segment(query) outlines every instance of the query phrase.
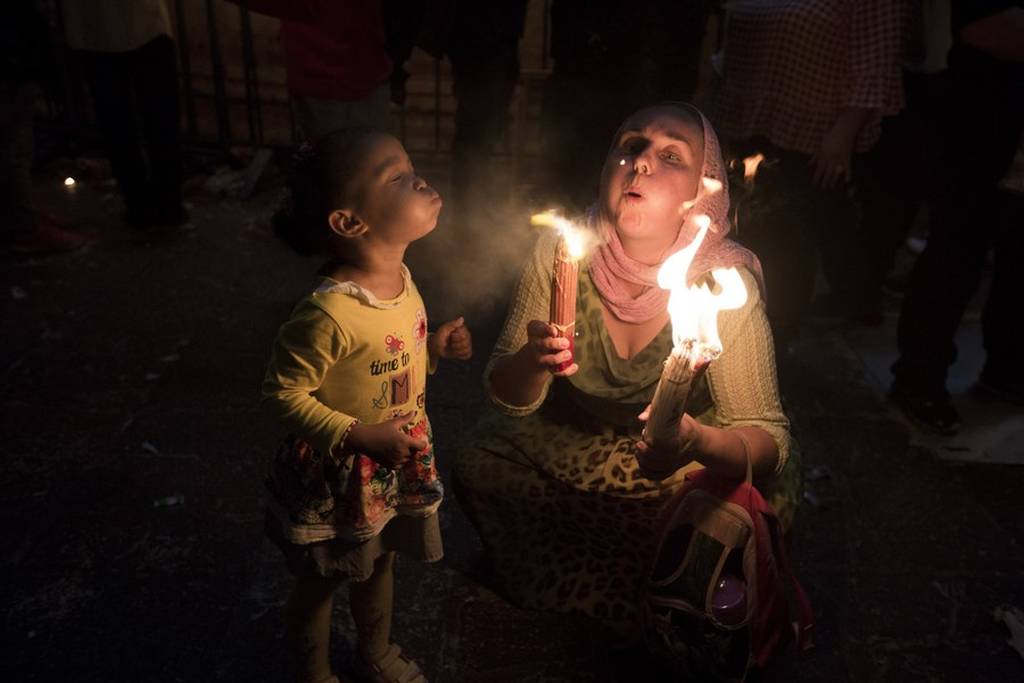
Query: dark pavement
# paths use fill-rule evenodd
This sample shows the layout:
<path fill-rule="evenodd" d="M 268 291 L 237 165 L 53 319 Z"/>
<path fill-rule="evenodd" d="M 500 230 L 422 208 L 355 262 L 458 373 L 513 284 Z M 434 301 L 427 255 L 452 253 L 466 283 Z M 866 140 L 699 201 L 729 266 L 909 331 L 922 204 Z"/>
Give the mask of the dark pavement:
<path fill-rule="evenodd" d="M 92 242 L 72 255 L 3 261 L 0 278 L 3 464 L 0 489 L 4 631 L 0 681 L 287 681 L 280 616 L 288 582 L 283 562 L 262 535 L 263 467 L 280 434 L 258 411 L 257 392 L 272 335 L 308 282 L 317 262 L 295 257 L 273 239 L 265 225 L 280 185 L 271 179 L 256 196 L 244 202 L 211 194 L 196 182 L 187 193 L 193 219 L 187 229 L 144 242 L 119 223 L 116 194 L 100 167 L 58 162 L 37 178 L 39 205 L 71 217 Z M 1010 631 L 992 615 L 998 605 L 1024 606 L 1024 455 L 1020 410 L 965 394 L 957 397 L 972 415 L 988 416 L 1001 437 L 961 444 L 924 437 L 901 420 L 884 398 L 884 369 L 893 344 L 893 308 L 884 329 L 870 332 L 822 322 L 779 359 L 784 398 L 803 452 L 808 488 L 828 505 L 804 504 L 792 537 L 798 573 L 811 595 L 817 616 L 817 649 L 794 665 L 793 681 L 1024 681 L 1024 660 L 1006 643 Z M 639 652 L 610 649 L 606 634 L 579 619 L 516 610 L 477 580 L 480 544 L 451 495 L 442 511 L 447 558 L 434 566 L 399 563 L 395 637 L 435 681 L 650 681 Z M 484 404 L 479 378 L 498 315 L 468 311 L 477 339 L 475 359 L 467 364 L 446 363 L 431 380 L 428 404 L 446 477 L 445 454 Z M 440 285 L 453 262 L 440 233 L 409 255 L 435 324 L 455 311 L 459 289 Z M 335 610 L 337 668 L 350 662 L 352 630 L 343 599 Z M 965 324 L 966 346 L 976 345 L 977 321 Z M 67 174 L 82 176 L 73 195 L 60 182 Z M 485 271 L 486 258 L 461 260 Z M 179 504 L 157 507 L 154 502 L 174 496 Z M 427 178 L 445 170 L 421 164 Z M 976 348 L 962 362 L 978 364 Z"/>

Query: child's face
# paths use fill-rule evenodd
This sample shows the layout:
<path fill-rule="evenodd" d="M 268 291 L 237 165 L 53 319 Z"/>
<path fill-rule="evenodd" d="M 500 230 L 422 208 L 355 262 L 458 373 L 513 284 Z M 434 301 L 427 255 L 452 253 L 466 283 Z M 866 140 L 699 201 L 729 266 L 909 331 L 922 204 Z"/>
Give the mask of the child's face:
<path fill-rule="evenodd" d="M 407 244 L 431 232 L 436 226 L 442 203 L 440 195 L 415 173 L 410 159 L 399 141 L 390 135 L 380 135 L 373 139 L 352 185 L 352 196 L 356 198 L 356 211 L 367 227 L 366 239 L 391 244 Z"/>
<path fill-rule="evenodd" d="M 624 123 L 607 158 L 602 172 L 600 202 L 605 215 L 616 227 L 621 237 L 642 240 L 673 240 L 690 203 L 696 196 L 700 180 L 704 152 L 702 128 L 666 107 L 655 107 L 638 112 Z"/>

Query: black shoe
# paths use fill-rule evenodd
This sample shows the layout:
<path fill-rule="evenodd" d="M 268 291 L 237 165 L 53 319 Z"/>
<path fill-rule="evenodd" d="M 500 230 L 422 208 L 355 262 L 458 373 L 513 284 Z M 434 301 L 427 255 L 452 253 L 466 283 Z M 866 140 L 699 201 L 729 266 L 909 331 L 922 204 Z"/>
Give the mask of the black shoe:
<path fill-rule="evenodd" d="M 961 419 L 951 400 L 948 395 L 935 393 L 929 394 L 909 392 L 894 388 L 890 393 L 890 397 L 910 420 L 928 430 L 941 435 L 951 436 L 957 433 L 961 425 Z"/>

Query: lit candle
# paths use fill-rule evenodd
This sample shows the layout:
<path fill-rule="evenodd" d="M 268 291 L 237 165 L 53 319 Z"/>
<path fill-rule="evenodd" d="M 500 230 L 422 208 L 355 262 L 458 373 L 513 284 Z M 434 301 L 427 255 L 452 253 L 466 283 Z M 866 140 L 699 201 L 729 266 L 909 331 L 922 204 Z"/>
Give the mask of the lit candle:
<path fill-rule="evenodd" d="M 676 450 L 680 420 L 685 412 L 692 388 L 709 366 L 722 352 L 722 345 L 717 332 L 717 311 L 742 307 L 746 300 L 746 289 L 736 268 L 714 269 L 711 274 L 720 293 L 713 294 L 707 284 L 687 286 L 687 271 L 710 226 L 710 218 L 702 215 L 695 218 L 699 228 L 698 233 L 692 243 L 666 260 L 658 274 L 659 287 L 670 290 L 669 307 L 673 336 L 673 348 L 665 362 L 651 405 L 643 437 L 651 447 L 642 455 L 638 455 L 641 467 L 647 476 L 662 479 L 686 464 L 686 456 Z"/>
<path fill-rule="evenodd" d="M 679 457 L 667 444 L 672 444 L 678 435 L 680 421 L 685 411 L 692 387 L 700 378 L 710 363 L 721 354 L 721 350 L 703 345 L 691 339 L 673 348 L 665 362 L 652 402 L 644 434 L 645 439 L 650 441 L 652 447 L 645 456 L 642 463 L 644 470 L 652 476 L 667 476 L 683 465 Z"/>
<path fill-rule="evenodd" d="M 570 221 L 557 215 L 551 211 L 531 216 L 531 223 L 536 226 L 554 227 L 560 235 L 556 248 L 553 266 L 549 313 L 549 322 L 556 328 L 559 336 L 568 339 L 570 353 L 574 355 L 575 319 L 579 270 L 579 262 L 586 250 L 586 234 Z M 553 368 L 557 372 L 563 371 L 573 365 L 574 357 Z"/>

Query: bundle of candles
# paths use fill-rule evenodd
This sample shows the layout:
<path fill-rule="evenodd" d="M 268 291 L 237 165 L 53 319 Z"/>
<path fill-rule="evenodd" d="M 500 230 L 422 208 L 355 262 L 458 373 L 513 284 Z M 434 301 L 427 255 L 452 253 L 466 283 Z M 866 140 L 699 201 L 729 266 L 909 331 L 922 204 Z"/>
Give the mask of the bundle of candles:
<path fill-rule="evenodd" d="M 554 260 L 550 301 L 549 322 L 556 328 L 560 336 L 569 339 L 569 351 L 574 355 L 575 321 L 579 268 L 579 263 L 587 249 L 587 232 L 570 221 L 558 215 L 553 210 L 531 216 L 531 224 L 540 227 L 550 227 L 556 229 L 560 236 L 557 246 Z M 571 358 L 553 368 L 557 372 L 565 370 L 573 364 L 575 359 Z"/>
<path fill-rule="evenodd" d="M 736 268 L 712 269 L 713 291 L 707 282 L 687 286 L 688 269 L 710 226 L 710 219 L 703 214 L 695 218 L 700 230 L 692 243 L 666 260 L 658 272 L 658 286 L 671 291 L 668 306 L 672 326 L 673 348 L 665 362 L 652 402 L 643 438 L 652 446 L 641 456 L 640 464 L 646 474 L 653 478 L 664 478 L 687 463 L 687 456 L 679 451 L 678 437 L 680 420 L 686 409 L 692 388 L 708 367 L 722 352 L 722 346 L 717 330 L 718 311 L 739 308 L 746 302 L 747 291 Z"/>

